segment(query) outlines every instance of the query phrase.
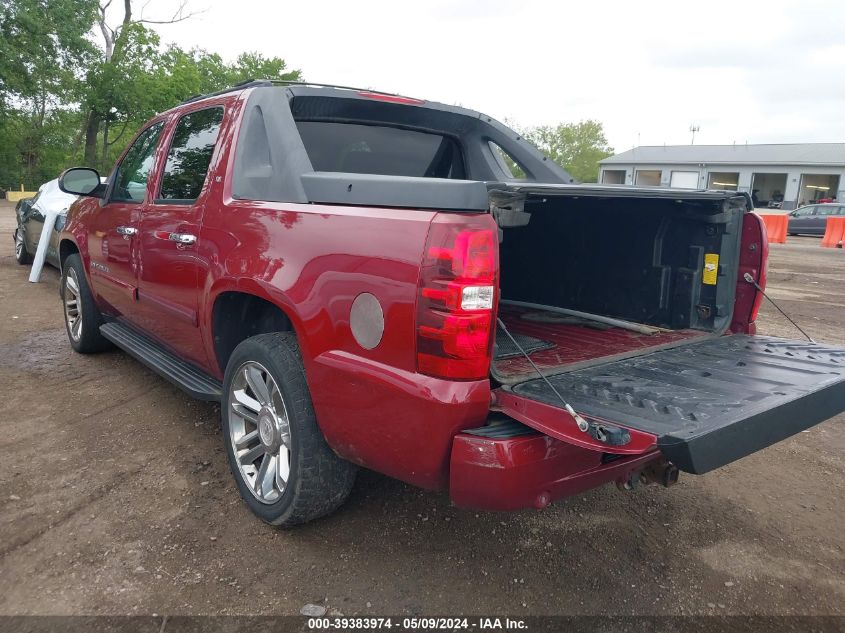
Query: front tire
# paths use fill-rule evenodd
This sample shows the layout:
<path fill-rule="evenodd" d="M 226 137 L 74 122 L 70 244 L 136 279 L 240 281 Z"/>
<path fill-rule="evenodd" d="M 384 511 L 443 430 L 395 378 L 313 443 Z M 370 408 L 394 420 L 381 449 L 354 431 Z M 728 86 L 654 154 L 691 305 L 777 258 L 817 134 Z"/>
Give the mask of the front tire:
<path fill-rule="evenodd" d="M 22 232 L 19 227 L 15 233 L 15 254 L 16 260 L 19 265 L 27 265 L 32 263 L 33 259 L 32 255 L 28 252 Z"/>
<path fill-rule="evenodd" d="M 102 317 L 97 307 L 89 287 L 84 271 L 83 263 L 79 254 L 72 254 L 65 259 L 62 268 L 61 296 L 63 303 L 65 323 L 69 341 L 72 347 L 76 352 L 85 354 L 98 352 L 109 348 L 111 344 L 101 335 L 99 328 L 102 322 Z"/>
<path fill-rule="evenodd" d="M 291 527 L 331 513 L 344 503 L 353 486 L 357 467 L 337 456 L 328 446 L 317 424 L 296 337 L 289 331 L 251 336 L 236 347 L 227 364 L 221 410 L 223 431 L 230 467 L 242 497 L 252 512 L 264 521 L 278 527 Z"/>

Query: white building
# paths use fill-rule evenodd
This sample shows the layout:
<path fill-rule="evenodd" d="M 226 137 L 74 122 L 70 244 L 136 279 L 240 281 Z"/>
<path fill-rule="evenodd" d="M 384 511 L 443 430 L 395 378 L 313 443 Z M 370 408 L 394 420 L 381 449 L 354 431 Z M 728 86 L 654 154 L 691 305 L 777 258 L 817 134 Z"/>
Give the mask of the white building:
<path fill-rule="evenodd" d="M 600 161 L 600 183 L 666 187 L 723 189 L 754 193 L 758 206 L 766 207 L 770 200 L 783 200 L 783 208 L 789 209 L 823 199 L 845 200 L 845 143 L 808 143 L 798 144 L 646 146 L 638 147 Z"/>

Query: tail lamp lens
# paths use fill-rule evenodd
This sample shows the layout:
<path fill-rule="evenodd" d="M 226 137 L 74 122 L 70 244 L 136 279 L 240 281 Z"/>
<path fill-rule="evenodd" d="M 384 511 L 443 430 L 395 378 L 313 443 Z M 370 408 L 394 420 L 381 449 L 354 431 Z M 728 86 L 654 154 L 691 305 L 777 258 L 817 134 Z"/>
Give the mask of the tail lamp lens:
<path fill-rule="evenodd" d="M 767 271 L 769 247 L 767 233 L 764 221 L 757 214 L 750 214 L 749 223 L 754 229 L 751 233 L 750 239 L 759 242 L 759 263 L 757 266 L 756 283 L 765 291 L 767 280 Z M 753 324 L 757 319 L 764 297 L 763 292 L 757 291 L 755 295 L 749 317 L 749 324 Z M 743 247 L 745 243 L 745 236 L 743 230 Z"/>
<path fill-rule="evenodd" d="M 498 251 L 497 232 L 490 216 L 456 216 L 444 214 L 437 216 L 431 225 L 420 277 L 420 286 L 417 307 L 417 367 L 421 373 L 453 379 L 479 379 L 487 376 L 491 362 L 494 326 L 494 314 L 498 269 Z"/>

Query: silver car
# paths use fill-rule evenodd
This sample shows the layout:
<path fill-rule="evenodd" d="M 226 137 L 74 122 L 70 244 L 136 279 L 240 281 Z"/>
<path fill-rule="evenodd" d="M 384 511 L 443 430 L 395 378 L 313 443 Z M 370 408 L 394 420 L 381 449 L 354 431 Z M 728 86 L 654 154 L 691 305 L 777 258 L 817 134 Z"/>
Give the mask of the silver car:
<path fill-rule="evenodd" d="M 833 203 L 821 203 L 801 207 L 789 213 L 788 227 L 787 231 L 789 235 L 796 235 L 800 234 L 822 236 L 826 233 L 827 218 L 831 216 L 845 216 L 845 204 Z"/>
<path fill-rule="evenodd" d="M 17 226 L 13 235 L 15 243 L 16 258 L 19 264 L 25 265 L 31 263 L 36 251 L 42 233 L 47 212 L 53 211 L 58 214 L 53 232 L 46 252 L 46 261 L 57 268 L 60 266 L 57 249 L 59 234 L 64 225 L 68 208 L 76 200 L 77 196 L 62 192 L 58 187 L 58 178 L 41 185 L 35 197 L 21 200 L 16 207 Z"/>

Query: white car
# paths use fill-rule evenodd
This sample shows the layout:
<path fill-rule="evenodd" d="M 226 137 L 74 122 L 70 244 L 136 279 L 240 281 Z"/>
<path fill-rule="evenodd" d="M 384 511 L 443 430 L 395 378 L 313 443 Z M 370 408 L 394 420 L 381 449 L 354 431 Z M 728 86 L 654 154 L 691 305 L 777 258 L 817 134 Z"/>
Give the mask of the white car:
<path fill-rule="evenodd" d="M 61 191 L 58 186 L 58 179 L 54 179 L 41 185 L 35 197 L 22 200 L 16 205 L 17 227 L 14 234 L 16 258 L 19 264 L 25 265 L 31 263 L 36 251 L 44 225 L 46 212 L 56 212 L 58 215 L 46 254 L 46 261 L 55 267 L 59 268 L 59 262 L 57 249 L 58 235 L 64 225 L 67 212 L 70 206 L 78 197 Z"/>

